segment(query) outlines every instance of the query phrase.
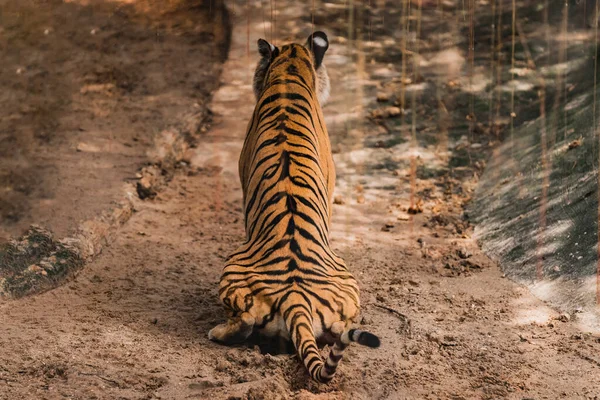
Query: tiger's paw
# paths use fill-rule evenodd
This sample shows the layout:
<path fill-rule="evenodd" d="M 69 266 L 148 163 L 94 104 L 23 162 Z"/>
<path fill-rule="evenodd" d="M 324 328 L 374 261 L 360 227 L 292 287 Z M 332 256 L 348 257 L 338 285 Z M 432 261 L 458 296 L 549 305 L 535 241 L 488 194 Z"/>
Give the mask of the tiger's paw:
<path fill-rule="evenodd" d="M 225 323 L 218 325 L 209 331 L 208 336 L 210 340 L 225 344 L 234 344 L 243 342 L 251 335 L 255 320 L 249 313 L 245 313 L 235 320 L 229 320 Z"/>

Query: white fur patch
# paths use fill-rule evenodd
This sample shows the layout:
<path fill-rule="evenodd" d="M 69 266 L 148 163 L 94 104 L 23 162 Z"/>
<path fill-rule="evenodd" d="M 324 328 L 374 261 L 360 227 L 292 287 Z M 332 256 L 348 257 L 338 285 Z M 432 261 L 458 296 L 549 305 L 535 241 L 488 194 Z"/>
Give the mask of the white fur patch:
<path fill-rule="evenodd" d="M 269 45 L 271 49 L 272 53 L 275 49 L 275 46 L 273 44 L 269 43 Z"/>
<path fill-rule="evenodd" d="M 314 44 L 319 47 L 325 47 L 327 46 L 327 42 L 326 40 L 322 38 L 317 36 L 318 37 L 314 37 L 313 40 Z"/>
<path fill-rule="evenodd" d="M 322 106 L 327 103 L 330 95 L 330 81 L 328 75 L 327 70 L 324 64 L 322 64 L 317 71 L 317 88 L 318 98 L 319 102 Z"/>
<path fill-rule="evenodd" d="M 318 96 L 319 102 L 322 106 L 326 104 L 330 96 L 330 85 L 328 81 L 324 84 L 321 85 L 325 87 L 320 88 L 320 93 L 319 91 Z"/>

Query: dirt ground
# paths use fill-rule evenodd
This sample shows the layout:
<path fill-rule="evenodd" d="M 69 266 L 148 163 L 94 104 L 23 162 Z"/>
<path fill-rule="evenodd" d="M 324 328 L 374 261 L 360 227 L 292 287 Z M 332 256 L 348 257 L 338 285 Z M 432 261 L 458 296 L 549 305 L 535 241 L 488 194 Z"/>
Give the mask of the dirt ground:
<path fill-rule="evenodd" d="M 237 179 L 237 158 L 253 103 L 250 84 L 255 38 L 263 35 L 279 44 L 287 37 L 302 39 L 313 27 L 309 11 L 304 5 L 278 1 L 277 24 L 264 23 L 268 8 L 244 9 L 245 1 L 227 3 L 234 15 L 231 51 L 210 107 L 215 114 L 213 126 L 199 142 L 189 165 L 153 200 L 135 200 L 136 211 L 111 244 L 72 281 L 56 289 L 34 297 L 0 303 L 0 399 L 501 399 L 599 399 L 600 393 L 600 337 L 579 330 L 576 319 L 556 313 L 519 286 L 504 278 L 499 268 L 479 251 L 461 208 L 474 188 L 473 168 L 448 168 L 455 154 L 464 147 L 464 139 L 447 137 L 449 151 L 439 151 L 440 144 L 425 140 L 416 147 L 403 135 L 407 131 L 398 118 L 383 121 L 364 118 L 373 110 L 388 107 L 375 101 L 377 93 L 396 91 L 399 65 L 391 65 L 384 55 L 395 46 L 377 26 L 385 17 L 396 18 L 397 7 L 377 8 L 372 19 L 376 41 L 362 43 L 366 60 L 341 35 L 347 16 L 345 0 L 319 5 L 319 18 L 329 18 L 331 47 L 326 57 L 332 81 L 332 100 L 324 109 L 334 148 L 338 174 L 332 243 L 361 283 L 362 327 L 380 336 L 383 346 L 375 350 L 351 345 L 333 381 L 326 386 L 313 383 L 293 354 L 267 354 L 255 343 L 237 347 L 224 347 L 208 341 L 207 331 L 225 318 L 217 297 L 217 285 L 224 258 L 244 240 L 240 188 Z M 434 66 L 466 58 L 459 50 L 426 54 L 431 69 L 423 68 L 424 81 L 452 80 L 452 68 L 445 68 L 443 77 Z M 436 107 L 428 108 L 423 100 L 419 137 L 437 130 Z M 411 183 L 421 201 L 415 203 L 418 214 L 409 214 Z M 459 94 L 447 89 L 455 107 L 463 107 Z M 361 73 L 354 70 L 357 61 L 366 65 Z"/>
<path fill-rule="evenodd" d="M 209 1 L 106 1 L 102 0 L 74 1 L 1 0 L 0 5 L 0 108 L 0 240 L 19 235 L 32 223 L 42 224 L 61 238 L 83 220 L 96 216 L 112 201 L 121 195 L 122 181 L 135 179 L 136 171 L 148 161 L 147 152 L 153 145 L 154 136 L 166 127 L 176 124 L 181 114 L 195 108 L 201 109 L 216 85 L 222 61 L 226 55 L 226 26 L 216 6 L 212 8 Z"/>

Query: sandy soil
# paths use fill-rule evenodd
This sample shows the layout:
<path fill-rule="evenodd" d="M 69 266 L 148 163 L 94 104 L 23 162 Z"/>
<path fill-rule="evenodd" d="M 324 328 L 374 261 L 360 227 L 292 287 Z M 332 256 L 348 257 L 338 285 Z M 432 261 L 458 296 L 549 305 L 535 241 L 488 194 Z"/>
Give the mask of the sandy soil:
<path fill-rule="evenodd" d="M 211 8 L 210 1 L 106 1 L 102 0 L 74 1 L 0 0 L 0 41 L 0 108 L 0 239 L 20 235 L 32 223 L 42 224 L 62 238 L 81 221 L 98 215 L 113 200 L 121 196 L 122 181 L 135 179 L 135 173 L 148 159 L 146 154 L 158 132 L 177 123 L 181 114 L 194 108 L 202 108 L 214 87 L 225 54 L 226 29 L 216 6 Z"/>
<path fill-rule="evenodd" d="M 207 331 L 225 318 L 217 297 L 217 283 L 225 257 L 243 240 L 241 193 L 237 179 L 236 162 L 248 116 L 253 108 L 250 81 L 254 52 L 247 53 L 247 45 L 270 30 L 272 25 L 263 25 L 264 9 L 252 8 L 249 16 L 242 1 L 228 4 L 236 7 L 231 53 L 210 108 L 216 113 L 214 125 L 197 147 L 189 169 L 175 177 L 154 200 L 136 201 L 136 212 L 118 234 L 114 243 L 67 285 L 38 296 L 0 304 L 0 399 L 77 399 L 500 399 L 597 399 L 600 395 L 600 338 L 580 331 L 574 322 L 546 307 L 526 290 L 503 278 L 500 269 L 480 252 L 470 236 L 472 229 L 463 218 L 462 207 L 472 191 L 474 169 L 454 169 L 447 167 L 462 140 L 449 138 L 451 153 L 437 151 L 439 145 L 419 144 L 418 176 L 411 179 L 411 149 L 406 139 L 394 143 L 393 132 L 404 130 L 391 120 L 371 122 L 364 117 L 377 106 L 374 95 L 397 76 L 397 69 L 372 54 L 386 50 L 372 45 L 362 77 L 354 71 L 356 50 L 335 33 L 330 34 L 332 45 L 328 55 L 333 91 L 332 101 L 324 110 L 336 152 L 339 180 L 334 211 L 333 245 L 360 281 L 363 307 L 361 326 L 382 337 L 382 347 L 376 350 L 354 346 L 349 349 L 334 380 L 328 385 L 313 384 L 294 355 L 265 353 L 257 343 L 229 348 L 208 341 Z M 311 29 L 310 12 L 302 5 L 281 1 L 273 38 L 279 43 L 285 36 L 305 37 Z M 318 9 L 321 16 L 345 15 L 342 0 Z M 411 180 L 418 192 L 420 214 L 409 215 Z M 423 127 L 436 129 L 435 109 L 424 108 Z M 444 59 L 464 60 L 464 53 L 445 53 Z"/>

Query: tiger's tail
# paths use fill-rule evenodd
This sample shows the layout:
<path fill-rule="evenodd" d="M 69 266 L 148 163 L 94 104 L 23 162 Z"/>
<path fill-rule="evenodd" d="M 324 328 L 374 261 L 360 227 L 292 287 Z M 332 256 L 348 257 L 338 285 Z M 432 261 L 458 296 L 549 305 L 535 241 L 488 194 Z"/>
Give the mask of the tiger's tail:
<path fill-rule="evenodd" d="M 380 339 L 375 335 L 371 333 L 357 329 L 351 329 L 343 332 L 338 341 L 334 345 L 331 350 L 320 374 L 320 382 L 327 382 L 332 379 L 345 350 L 352 341 L 372 348 L 376 348 L 380 346 Z"/>
<path fill-rule="evenodd" d="M 288 328 L 299 357 L 302 361 L 312 378 L 317 382 L 326 383 L 332 379 L 345 350 L 352 341 L 373 348 L 377 348 L 380 344 L 379 338 L 375 335 L 368 332 L 355 329 L 351 329 L 343 332 L 332 348 L 328 356 L 326 361 L 323 361 L 318 348 L 312 326 L 312 318 L 301 306 L 297 306 L 298 308 L 291 312 L 286 319 L 286 324 Z"/>

